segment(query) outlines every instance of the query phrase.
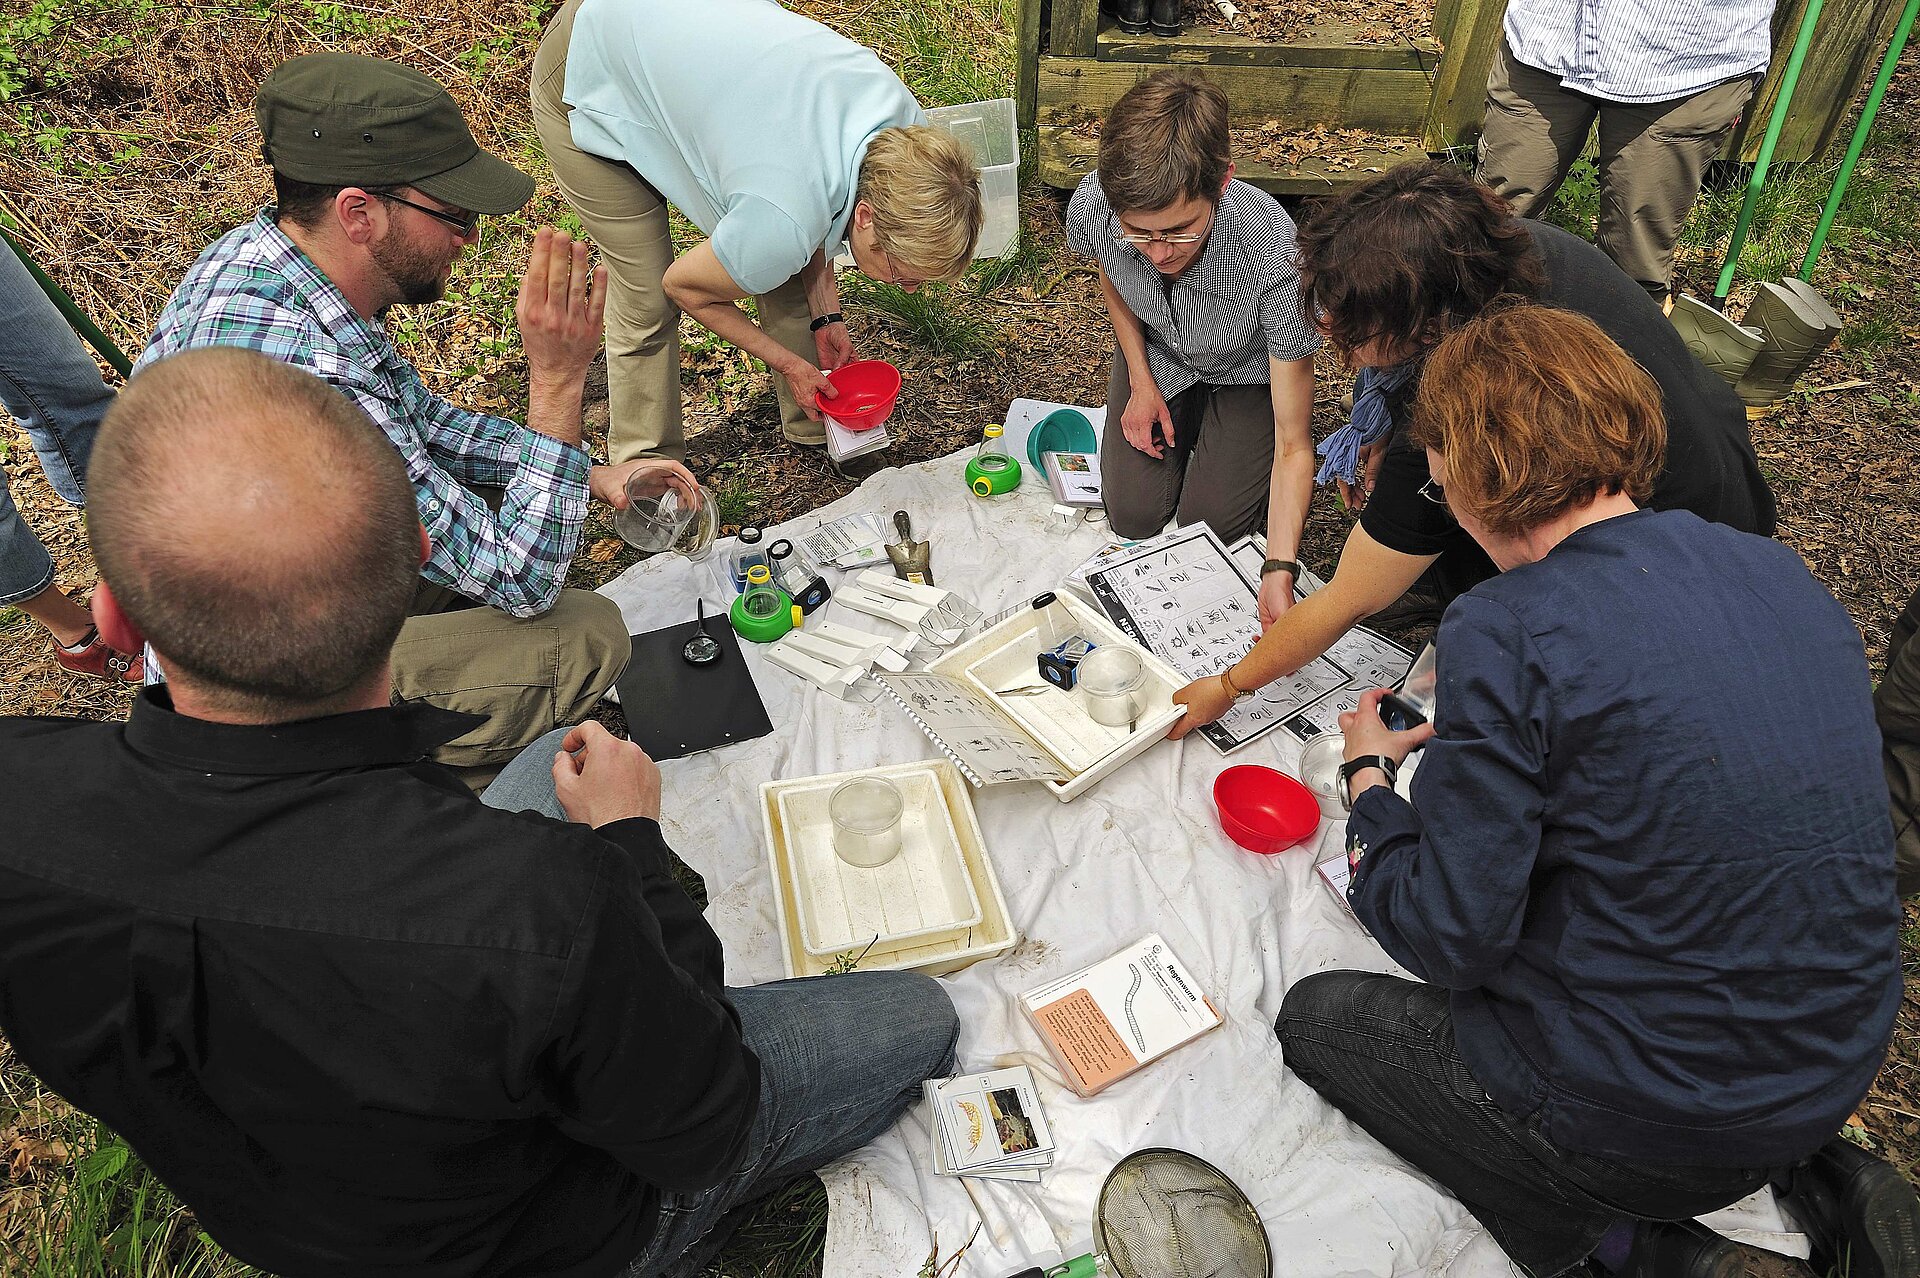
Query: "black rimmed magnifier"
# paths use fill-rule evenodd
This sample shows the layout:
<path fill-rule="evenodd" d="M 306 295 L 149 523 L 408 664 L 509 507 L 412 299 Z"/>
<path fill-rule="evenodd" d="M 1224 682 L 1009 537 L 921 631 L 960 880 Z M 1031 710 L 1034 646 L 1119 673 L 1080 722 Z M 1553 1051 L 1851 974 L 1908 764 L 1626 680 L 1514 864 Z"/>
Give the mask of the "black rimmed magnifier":
<path fill-rule="evenodd" d="M 693 666 L 705 666 L 719 661 L 724 651 L 719 642 L 709 634 L 705 625 L 704 598 L 697 603 L 697 633 L 689 638 L 682 651 L 683 659 Z"/>

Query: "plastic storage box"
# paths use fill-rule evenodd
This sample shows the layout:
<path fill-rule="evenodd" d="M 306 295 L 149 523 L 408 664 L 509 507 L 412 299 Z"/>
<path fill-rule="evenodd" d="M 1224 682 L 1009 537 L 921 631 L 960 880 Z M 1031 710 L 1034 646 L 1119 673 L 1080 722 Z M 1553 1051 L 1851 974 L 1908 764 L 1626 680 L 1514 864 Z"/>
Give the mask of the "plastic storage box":
<path fill-rule="evenodd" d="M 843 958 L 858 955 L 858 970 L 917 970 L 941 976 L 1010 949 L 1018 942 L 998 879 L 988 858 L 966 782 L 948 761 L 936 759 L 861 771 L 767 782 L 759 789 L 783 964 L 790 977 L 822 975 L 834 970 Z M 909 809 L 918 809 L 929 829 L 927 850 L 950 830 L 957 858 L 929 877 L 912 873 L 916 833 L 905 828 L 901 856 L 876 871 L 858 871 L 841 863 L 832 851 L 826 799 L 840 782 L 859 776 L 884 776 L 909 793 Z M 889 907 L 899 922 L 948 915 L 945 925 L 868 943 L 875 931 L 853 940 L 854 921 L 845 907 L 847 875 L 863 873 L 884 876 L 865 885 L 883 889 L 893 897 Z M 845 949 L 818 954 L 811 949 L 834 927 L 850 938 Z M 964 914 L 978 909 L 977 922 L 964 923 Z M 964 887 L 957 883 L 950 865 L 964 876 Z"/>
<path fill-rule="evenodd" d="M 928 122 L 949 132 L 971 147 L 980 172 L 984 211 L 983 229 L 974 255 L 976 259 L 1003 257 L 1017 245 L 1020 228 L 1018 176 L 1019 156 L 1015 103 L 1010 97 L 927 110 Z"/>
<path fill-rule="evenodd" d="M 1160 741 L 1185 711 L 1171 697 L 1186 682 L 1172 667 L 1122 633 L 1107 618 L 1078 599 L 1062 594 L 1059 599 L 1067 608 L 1080 634 L 1095 644 L 1130 645 L 1141 655 L 1147 678 L 1141 693 L 1141 716 L 1130 725 L 1108 726 L 1095 722 L 1085 707 L 1085 692 L 1049 688 L 1010 697 L 1005 691 L 1039 684 L 1035 656 L 1040 613 L 1026 607 L 931 663 L 929 671 L 963 682 L 995 704 L 1072 775 L 1064 782 L 1043 782 L 1059 801 L 1070 801 Z"/>

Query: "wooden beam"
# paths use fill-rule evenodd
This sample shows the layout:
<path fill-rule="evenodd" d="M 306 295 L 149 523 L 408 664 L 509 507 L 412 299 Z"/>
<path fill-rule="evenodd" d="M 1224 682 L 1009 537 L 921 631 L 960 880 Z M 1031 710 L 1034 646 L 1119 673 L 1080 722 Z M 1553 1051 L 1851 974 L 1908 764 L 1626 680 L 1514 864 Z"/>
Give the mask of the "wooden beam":
<path fill-rule="evenodd" d="M 1803 64 L 1800 79 L 1773 157 L 1775 162 L 1811 160 L 1825 151 L 1851 122 L 1855 97 L 1877 69 L 1899 18 L 1903 0 L 1826 0 Z M 1773 26 L 1774 54 L 1768 73 L 1747 110 L 1727 153 L 1748 162 L 1756 160 L 1787 60 L 1806 9 L 1806 0 L 1782 0 L 1776 7 Z"/>
<path fill-rule="evenodd" d="M 1325 125 L 1405 137 L 1419 133 L 1429 100 L 1428 77 L 1416 72 L 1358 68 L 1205 66 L 1196 68 L 1223 88 L 1229 97 L 1232 123 L 1236 126 L 1275 122 L 1287 129 Z M 1040 125 L 1071 125 L 1099 118 L 1133 85 L 1159 68 L 1152 64 L 1044 57 L 1039 62 L 1036 118 Z"/>
<path fill-rule="evenodd" d="M 1493 59 L 1500 46 L 1506 0 L 1451 0 L 1436 10 L 1436 36 L 1446 49 L 1433 85 L 1431 103 L 1426 117 L 1425 146 L 1436 153 L 1470 144 L 1479 133 L 1485 110 L 1486 86 Z M 1448 20 L 1443 27 L 1440 21 L 1443 11 Z"/>
<path fill-rule="evenodd" d="M 1360 152 L 1346 152 L 1339 160 L 1309 159 L 1296 168 L 1281 168 L 1254 161 L 1236 162 L 1236 177 L 1277 195 L 1320 195 L 1334 193 L 1354 183 L 1367 180 L 1407 160 L 1426 158 L 1427 153 L 1417 137 L 1381 138 L 1379 147 Z M 1097 139 L 1063 127 L 1042 127 L 1039 131 L 1039 174 L 1050 186 L 1072 189 L 1097 164 Z"/>
<path fill-rule="evenodd" d="M 1399 44 L 1360 41 L 1354 37 L 1361 29 L 1353 24 L 1327 22 L 1316 26 L 1285 42 L 1273 42 L 1235 33 L 1198 29 L 1176 38 L 1126 34 L 1110 23 L 1097 36 L 1097 56 L 1100 60 L 1182 65 L 1200 65 L 1356 67 L 1423 72 L 1434 71 L 1441 56 L 1441 46 L 1429 37 Z"/>
<path fill-rule="evenodd" d="M 1100 19 L 1099 0 L 1051 0 L 1050 53 L 1063 57 L 1091 57 L 1095 55 L 1097 33 Z"/>
<path fill-rule="evenodd" d="M 1016 36 L 1016 112 L 1017 128 L 1024 131 L 1034 128 L 1035 119 L 1036 91 L 1042 0 L 1019 0 L 1018 25 Z"/>

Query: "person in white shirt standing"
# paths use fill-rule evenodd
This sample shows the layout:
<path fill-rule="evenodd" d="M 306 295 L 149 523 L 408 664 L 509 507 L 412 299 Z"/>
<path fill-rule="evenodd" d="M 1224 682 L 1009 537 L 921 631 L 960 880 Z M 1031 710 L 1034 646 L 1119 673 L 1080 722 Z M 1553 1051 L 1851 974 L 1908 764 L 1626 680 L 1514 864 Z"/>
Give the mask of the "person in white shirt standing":
<path fill-rule="evenodd" d="M 1668 299 L 1675 244 L 1709 161 L 1717 154 L 1749 103 L 1769 63 L 1774 0 L 1511 0 L 1504 17 L 1504 41 L 1491 70 L 1477 175 L 1507 199 L 1518 217 L 1534 216 L 1550 203 L 1597 121 L 1600 205 L 1596 243 L 1659 302 Z"/>

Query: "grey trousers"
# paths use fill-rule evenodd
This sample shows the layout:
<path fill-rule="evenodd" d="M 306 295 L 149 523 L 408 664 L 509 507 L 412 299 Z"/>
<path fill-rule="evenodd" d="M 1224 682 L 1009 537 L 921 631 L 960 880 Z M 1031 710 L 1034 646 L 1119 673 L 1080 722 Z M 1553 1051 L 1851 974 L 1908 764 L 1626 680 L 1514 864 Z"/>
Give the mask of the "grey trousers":
<path fill-rule="evenodd" d="M 1118 422 L 1132 396 L 1124 358 L 1115 350 L 1107 400 L 1107 417 L 1100 452 L 1103 494 L 1111 528 L 1120 537 L 1134 539 L 1155 535 L 1176 515 L 1180 525 L 1203 521 L 1229 543 L 1264 525 L 1274 456 L 1275 432 L 1271 388 L 1268 384 L 1221 386 L 1196 384 L 1167 401 L 1174 424 L 1175 444 L 1156 460 L 1127 443 Z"/>
<path fill-rule="evenodd" d="M 1883 765 L 1890 794 L 1892 819 L 1895 833 L 1896 885 L 1901 897 L 1920 892 L 1920 645 L 1912 641 L 1920 626 L 1920 590 L 1916 592 L 1897 621 L 1889 645 L 1887 670 L 1874 696 L 1876 715 L 1883 738 Z"/>
<path fill-rule="evenodd" d="M 659 192 L 629 165 L 584 152 L 574 145 L 563 95 L 567 52 L 580 0 L 569 0 L 550 22 L 536 54 L 531 77 L 532 117 L 560 189 L 610 273 L 605 321 L 610 416 L 608 458 L 616 463 L 643 456 L 685 457 L 680 376 L 679 311 L 667 297 L 661 282 L 675 255 L 667 206 Z M 818 351 L 809 329 L 811 309 L 798 275 L 772 291 L 755 298 L 759 326 L 787 349 L 817 365 Z M 807 418 L 782 375 L 769 371 L 780 405 L 783 433 L 793 443 L 824 443 L 825 425 Z"/>
<path fill-rule="evenodd" d="M 1563 88 L 1557 77 L 1517 62 L 1504 38 L 1489 77 L 1487 107 L 1479 150 L 1478 177 L 1509 200 L 1517 216 L 1531 217 L 1549 205 L 1598 120 L 1598 163 L 1601 193 L 1596 243 L 1629 275 L 1660 300 L 1669 292 L 1674 251 L 1682 225 L 1698 193 L 1706 165 L 1718 153 L 1756 89 L 1757 76 L 1726 81 L 1682 98 L 1653 103 L 1611 103 Z"/>

